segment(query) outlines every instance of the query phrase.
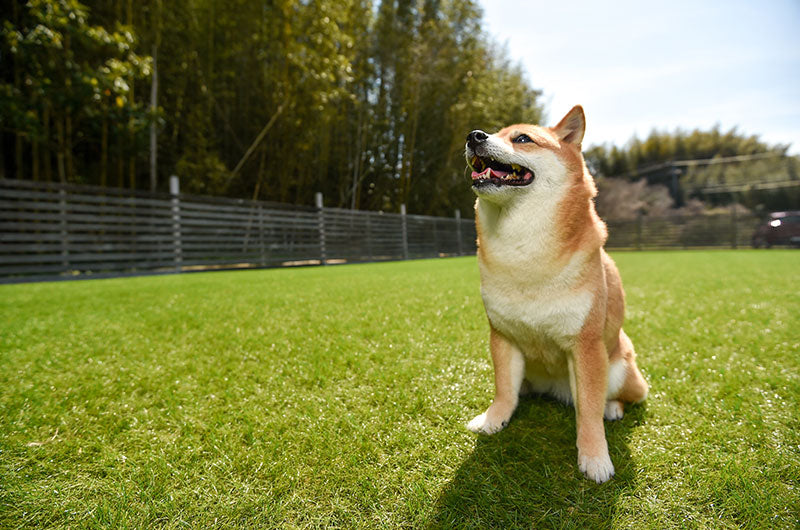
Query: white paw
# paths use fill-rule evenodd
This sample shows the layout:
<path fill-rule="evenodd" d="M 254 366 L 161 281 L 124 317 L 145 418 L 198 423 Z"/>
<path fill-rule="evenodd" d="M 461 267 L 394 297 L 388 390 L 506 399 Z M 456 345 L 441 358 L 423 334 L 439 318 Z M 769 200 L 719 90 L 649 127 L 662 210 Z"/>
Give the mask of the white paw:
<path fill-rule="evenodd" d="M 615 400 L 608 400 L 605 406 L 604 415 L 605 420 L 618 420 L 622 418 L 624 414 L 624 408 L 623 404 L 619 401 Z"/>
<path fill-rule="evenodd" d="M 614 474 L 614 467 L 607 452 L 603 455 L 595 457 L 589 457 L 579 454 L 578 459 L 579 470 L 584 473 L 588 478 L 593 480 L 600 484 L 609 480 Z"/>
<path fill-rule="evenodd" d="M 467 424 L 467 428 L 474 433 L 485 434 L 493 434 L 503 429 L 507 425 L 508 421 L 497 421 L 499 420 L 492 421 L 489 416 L 488 411 L 475 417 Z"/>

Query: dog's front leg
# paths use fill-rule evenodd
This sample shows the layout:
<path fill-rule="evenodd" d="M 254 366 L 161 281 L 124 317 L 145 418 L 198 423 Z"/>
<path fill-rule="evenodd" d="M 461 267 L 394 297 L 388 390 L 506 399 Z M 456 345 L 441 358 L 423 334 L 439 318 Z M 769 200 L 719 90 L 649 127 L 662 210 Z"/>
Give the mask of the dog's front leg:
<path fill-rule="evenodd" d="M 466 427 L 476 433 L 492 434 L 504 428 L 507 424 L 518 403 L 520 387 L 524 378 L 525 368 L 524 356 L 517 347 L 492 327 L 490 338 L 490 348 L 494 367 L 495 387 L 495 396 L 493 402 L 485 412 L 475 417 Z"/>
<path fill-rule="evenodd" d="M 603 420 L 606 402 L 608 361 L 605 347 L 600 339 L 580 341 L 573 354 L 568 360 L 570 384 L 576 411 L 578 461 L 579 469 L 589 478 L 599 483 L 607 482 L 614 474 L 614 468 L 609 455 Z"/>

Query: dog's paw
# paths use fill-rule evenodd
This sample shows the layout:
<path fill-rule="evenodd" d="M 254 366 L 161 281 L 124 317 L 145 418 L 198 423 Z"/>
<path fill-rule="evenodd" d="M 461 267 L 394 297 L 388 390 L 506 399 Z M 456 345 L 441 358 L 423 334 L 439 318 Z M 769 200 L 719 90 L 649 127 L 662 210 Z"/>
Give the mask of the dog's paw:
<path fill-rule="evenodd" d="M 622 418 L 624 414 L 624 406 L 621 401 L 613 400 L 608 400 L 605 406 L 604 415 L 605 420 L 618 420 Z"/>
<path fill-rule="evenodd" d="M 503 429 L 508 424 L 507 420 L 503 421 L 498 419 L 492 420 L 488 411 L 475 417 L 467 424 L 467 428 L 474 433 L 491 435 Z"/>
<path fill-rule="evenodd" d="M 606 482 L 614 475 L 614 467 L 612 462 L 608 453 L 599 456 L 591 457 L 580 454 L 578 456 L 578 463 L 580 471 L 584 473 L 589 479 L 593 480 L 599 484 Z"/>

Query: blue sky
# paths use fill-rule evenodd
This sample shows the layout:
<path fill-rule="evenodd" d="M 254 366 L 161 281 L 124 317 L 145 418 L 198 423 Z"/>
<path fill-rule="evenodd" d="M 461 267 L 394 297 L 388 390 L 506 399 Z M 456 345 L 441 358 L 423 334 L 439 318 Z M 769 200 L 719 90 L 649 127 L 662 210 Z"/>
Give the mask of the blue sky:
<path fill-rule="evenodd" d="M 709 129 L 718 123 L 725 132 L 736 125 L 740 132 L 757 135 L 767 143 L 793 144 L 789 153 L 800 154 L 800 0 L 700 1 L 673 0 L 668 2 L 626 1 L 534 1 L 480 0 L 486 23 L 485 30 L 526 69 L 530 83 L 544 92 L 548 124 L 553 124 L 575 104 L 583 104 L 588 119 L 584 146 L 602 143 L 625 144 L 634 134 L 643 139 L 653 130 Z"/>

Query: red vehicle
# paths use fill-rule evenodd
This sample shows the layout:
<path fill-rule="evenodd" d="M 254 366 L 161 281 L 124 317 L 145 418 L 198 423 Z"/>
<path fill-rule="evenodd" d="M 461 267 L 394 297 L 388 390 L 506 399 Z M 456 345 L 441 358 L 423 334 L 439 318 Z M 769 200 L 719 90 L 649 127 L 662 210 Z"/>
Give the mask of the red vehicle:
<path fill-rule="evenodd" d="M 765 247 L 769 248 L 775 245 L 789 245 L 800 248 L 800 211 L 787 211 L 783 212 L 774 212 L 770 214 L 766 222 L 758 227 L 752 237 L 752 247 L 757 248 Z"/>

